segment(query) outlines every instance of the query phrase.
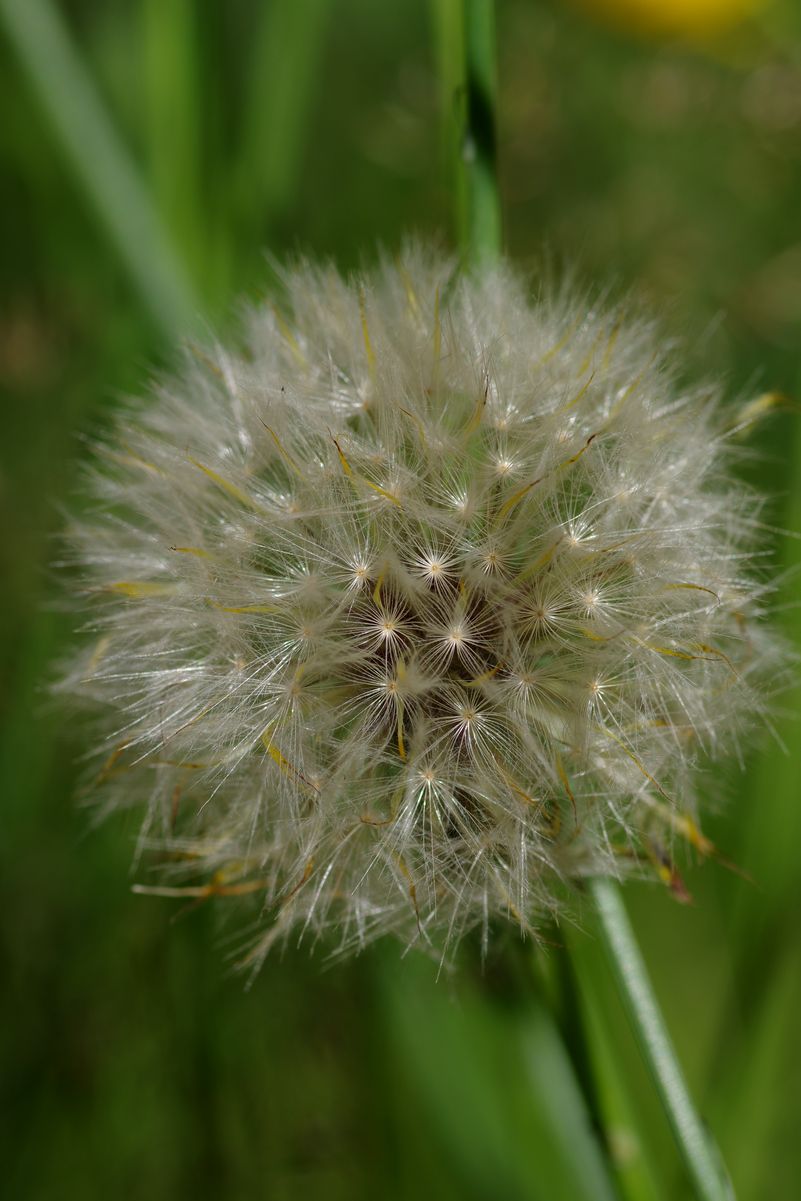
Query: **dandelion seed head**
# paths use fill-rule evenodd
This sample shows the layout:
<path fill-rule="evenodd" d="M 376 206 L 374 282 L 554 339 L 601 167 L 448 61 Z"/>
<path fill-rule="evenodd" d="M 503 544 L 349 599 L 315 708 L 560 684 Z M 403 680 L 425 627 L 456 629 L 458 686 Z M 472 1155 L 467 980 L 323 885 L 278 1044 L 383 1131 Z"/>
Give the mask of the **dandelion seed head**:
<path fill-rule="evenodd" d="M 644 319 L 590 305 L 566 288 L 531 299 L 522 280 L 506 265 L 461 279 L 447 260 L 413 248 L 352 281 L 325 267 L 301 266 L 286 273 L 281 315 L 270 305 L 252 311 L 242 349 L 189 353 L 182 372 L 125 412 L 97 450 L 88 485 L 94 502 L 68 536 L 85 618 L 84 639 L 60 686 L 99 711 L 100 742 L 91 784 L 105 808 L 143 810 L 142 848 L 158 847 L 165 886 L 260 900 L 263 926 L 245 956 L 257 965 L 278 937 L 324 936 L 333 948 L 352 951 L 386 932 L 445 954 L 469 927 L 503 915 L 535 934 L 542 914 L 565 905 L 565 888 L 589 874 L 653 869 L 653 852 L 696 829 L 698 764 L 729 749 L 763 707 L 762 686 L 780 656 L 763 620 L 767 587 L 758 574 L 753 534 L 761 502 L 731 475 L 720 405 L 710 393 L 678 385 L 656 331 Z"/>

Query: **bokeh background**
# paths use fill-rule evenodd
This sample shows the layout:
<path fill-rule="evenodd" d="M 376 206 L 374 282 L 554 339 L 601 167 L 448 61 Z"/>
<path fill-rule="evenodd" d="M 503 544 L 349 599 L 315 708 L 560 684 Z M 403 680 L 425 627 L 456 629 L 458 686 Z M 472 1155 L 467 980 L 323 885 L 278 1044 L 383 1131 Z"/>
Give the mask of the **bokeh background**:
<path fill-rule="evenodd" d="M 596 981 L 590 1004 L 559 940 L 541 957 L 502 931 L 484 969 L 469 944 L 453 978 L 436 980 L 429 962 L 385 946 L 333 968 L 301 949 L 275 956 L 247 991 L 227 958 L 226 899 L 187 909 L 129 893 L 135 828 L 118 819 L 96 829 L 75 798 L 83 731 L 47 697 L 48 672 L 72 635 L 52 567 L 64 504 L 74 504 L 84 438 L 170 359 L 170 341 L 135 283 L 136 244 L 119 254 L 9 33 L 20 0 L 0 0 L 0 306 L 0 554 L 2 821 L 0 897 L 0 1041 L 2 1045 L 0 1156 L 6 1197 L 35 1201 L 372 1198 L 602 1198 L 605 1172 L 631 1201 L 679 1201 L 691 1195 L 588 930 L 574 935 L 578 978 Z M 688 373 L 723 377 L 732 405 L 769 390 L 798 398 L 801 364 L 801 7 L 793 0 L 499 0 L 501 176 L 508 251 L 536 274 L 547 261 L 619 290 L 632 287 L 682 343 Z M 193 314 L 235 331 L 238 296 L 259 297 L 271 278 L 265 253 L 330 255 L 346 269 L 409 230 L 451 237 L 435 7 L 423 0 L 226 0 L 29 0 L 30 10 L 57 9 L 111 123 L 151 194 L 187 276 Z M 689 1080 L 744 1199 L 796 1197 L 801 1170 L 801 810 L 797 690 L 781 696 L 776 724 L 788 753 L 769 737 L 710 785 L 706 832 L 749 879 L 714 862 L 682 865 L 695 903 L 682 907 L 660 884 L 628 886 L 628 905 Z M 754 431 L 746 473 L 771 491 L 764 548 L 786 572 L 778 614 L 791 639 L 800 634 L 797 534 L 801 531 L 801 419 L 789 406 Z M 44 36 L 37 45 L 45 77 L 57 70 Z M 571 1058 L 554 1037 L 554 1023 L 570 1031 Z M 577 1085 L 594 1101 L 586 1112 Z"/>

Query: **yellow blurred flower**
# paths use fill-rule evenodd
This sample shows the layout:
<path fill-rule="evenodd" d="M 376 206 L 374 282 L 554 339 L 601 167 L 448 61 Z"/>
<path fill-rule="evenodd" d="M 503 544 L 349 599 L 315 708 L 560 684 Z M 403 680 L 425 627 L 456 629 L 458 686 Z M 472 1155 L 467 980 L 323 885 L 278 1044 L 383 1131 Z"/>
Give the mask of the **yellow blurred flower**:
<path fill-rule="evenodd" d="M 766 4 L 766 0 L 574 0 L 584 9 L 596 15 L 606 18 L 623 27 L 657 35 L 675 35 L 689 37 L 703 37 L 720 32 L 735 25 Z"/>

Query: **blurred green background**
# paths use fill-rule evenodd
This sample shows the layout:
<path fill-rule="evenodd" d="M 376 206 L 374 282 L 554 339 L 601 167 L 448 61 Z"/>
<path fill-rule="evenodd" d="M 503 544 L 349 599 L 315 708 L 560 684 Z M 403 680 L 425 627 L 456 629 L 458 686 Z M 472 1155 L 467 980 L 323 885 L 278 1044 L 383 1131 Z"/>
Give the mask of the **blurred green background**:
<path fill-rule="evenodd" d="M 592 995 L 576 985 L 561 941 L 539 957 L 502 931 L 483 971 L 471 944 L 452 979 L 390 945 L 328 969 L 304 950 L 275 955 L 247 992 L 227 960 L 225 899 L 186 911 L 129 894 L 134 828 L 117 819 L 95 830 L 74 797 L 83 733 L 47 697 L 48 670 L 72 636 L 51 566 L 62 507 L 76 491 L 83 436 L 104 422 L 123 393 L 143 390 L 154 367 L 170 362 L 170 341 L 135 281 L 138 241 L 115 247 L 9 34 L 25 0 L 0 0 L 1 223 L 0 424 L 0 698 L 2 785 L 0 1028 L 3 1114 L 0 1130 L 5 1196 L 27 1200 L 301 1198 L 603 1198 L 607 1152 L 621 1193 L 635 1201 L 680 1201 L 689 1194 L 657 1106 L 589 934 L 572 935 L 579 982 L 595 981 Z M 701 35 L 674 12 L 673 32 L 638 33 L 625 1 L 499 0 L 501 176 L 508 251 L 535 272 L 544 261 L 577 266 L 579 276 L 621 288 L 633 285 L 683 343 L 688 374 L 723 375 L 732 404 L 771 389 L 799 396 L 801 312 L 801 16 L 796 0 L 776 0 Z M 186 272 L 193 313 L 235 331 L 238 296 L 257 297 L 270 281 L 264 252 L 330 254 L 345 268 L 410 230 L 450 237 L 433 5 L 352 0 L 73 0 L 51 5 L 63 18 L 84 70 L 151 195 Z M 801 816 L 796 693 L 782 696 L 777 722 L 789 754 L 766 737 L 744 764 L 709 780 L 708 835 L 753 881 L 711 862 L 684 872 L 696 903 L 682 908 L 659 885 L 627 887 L 629 908 L 690 1082 L 744 1199 L 798 1196 L 801 1104 Z M 755 432 L 748 474 L 774 496 L 767 524 L 801 532 L 800 418 L 784 412 Z M 779 614 L 791 638 L 801 633 L 797 575 L 786 576 Z M 800 558 L 795 540 L 765 530 L 765 549 L 790 571 Z M 54 95 L 65 82 L 43 36 L 31 43 Z M 571 1033 L 571 1061 L 554 1038 L 554 1020 Z M 578 1081 L 589 1089 L 593 1119 L 578 1098 Z M 535 999 L 554 995 L 556 1018 Z"/>

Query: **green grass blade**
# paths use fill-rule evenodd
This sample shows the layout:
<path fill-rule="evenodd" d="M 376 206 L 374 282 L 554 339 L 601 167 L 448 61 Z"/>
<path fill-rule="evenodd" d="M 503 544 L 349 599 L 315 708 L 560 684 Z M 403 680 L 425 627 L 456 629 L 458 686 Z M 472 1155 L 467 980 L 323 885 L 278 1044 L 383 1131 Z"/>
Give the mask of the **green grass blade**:
<path fill-rule="evenodd" d="M 497 80 L 494 0 L 464 0 L 465 85 L 466 91 L 465 122 L 461 153 L 467 193 L 467 249 L 469 257 L 475 262 L 490 261 L 500 254 L 502 246 L 501 215 L 497 170 Z"/>
<path fill-rule="evenodd" d="M 432 0 L 430 8 L 437 75 L 439 83 L 439 105 L 441 117 L 441 154 L 445 186 L 451 197 L 451 210 L 453 217 L 453 235 L 457 245 L 465 245 L 467 237 L 467 200 L 466 179 L 461 162 L 465 98 L 465 72 L 463 7 L 462 0 Z"/>
<path fill-rule="evenodd" d="M 585 931 L 567 925 L 560 930 L 567 944 L 563 953 L 566 958 L 560 978 L 563 990 L 569 990 L 561 1005 L 571 1013 L 575 1008 L 575 1045 L 586 1059 L 597 1120 L 602 1128 L 620 1192 L 625 1201 L 670 1201 L 673 1195 L 668 1186 L 669 1168 L 661 1145 L 657 1145 L 659 1114 L 652 1097 L 642 1095 L 648 1081 L 619 1002 L 600 941 Z"/>
<path fill-rule="evenodd" d="M 616 1196 L 601 1149 L 591 1128 L 587 1109 L 558 1030 L 550 1014 L 540 1003 L 532 1006 L 520 1028 L 519 1035 L 523 1053 L 523 1064 L 527 1071 L 529 1113 L 532 1127 L 542 1132 L 552 1158 L 553 1179 L 543 1197 L 560 1197 L 559 1181 L 568 1175 L 568 1180 L 562 1184 L 565 1198 L 591 1197 L 598 1201 Z M 548 1160 L 542 1144 L 535 1153 L 542 1164 Z"/>
<path fill-rule="evenodd" d="M 533 1201 L 612 1201 L 616 1196 L 602 1152 L 594 1136 L 580 1090 L 554 1020 L 534 991 L 519 1012 L 483 998 L 460 976 L 455 998 L 447 981 L 436 982 L 434 965 L 411 954 L 401 962 L 386 957 L 381 964 L 381 992 L 389 1030 L 407 1086 L 453 1159 L 484 1196 Z"/>
<path fill-rule="evenodd" d="M 797 1115 L 801 1110 L 801 1047 L 798 1036 L 798 1015 L 801 1008 L 801 948 L 790 944 L 770 975 L 755 1020 L 748 1023 L 747 1037 L 731 1038 L 729 1053 L 719 1073 L 717 1100 L 720 1139 L 743 1197 L 761 1198 L 781 1195 L 782 1182 L 789 1179 L 794 1169 L 797 1141 Z"/>
<path fill-rule="evenodd" d="M 0 20 L 4 25 L 72 171 L 83 186 L 139 294 L 158 325 L 173 335 L 186 329 L 194 320 L 195 306 L 190 287 L 131 156 L 120 141 L 99 95 L 87 72 L 58 9 L 46 0 L 0 0 Z"/>
<path fill-rule="evenodd" d="M 440 79 L 440 102 L 443 120 L 443 147 L 447 168 L 446 175 L 451 192 L 455 232 L 466 262 L 474 264 L 493 261 L 502 250 L 502 223 L 497 171 L 497 93 L 496 45 L 494 0 L 433 0 L 432 17 L 436 60 Z"/>
<path fill-rule="evenodd" d="M 731 1191 L 724 1177 L 723 1168 L 692 1102 L 683 1074 L 652 990 L 645 966 L 628 919 L 619 887 L 615 881 L 607 878 L 595 878 L 588 885 L 599 919 L 599 931 L 622 1001 L 674 1135 L 675 1140 L 699 1201 L 730 1201 Z"/>

